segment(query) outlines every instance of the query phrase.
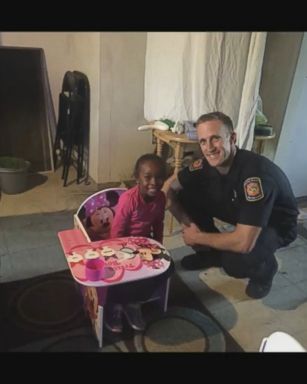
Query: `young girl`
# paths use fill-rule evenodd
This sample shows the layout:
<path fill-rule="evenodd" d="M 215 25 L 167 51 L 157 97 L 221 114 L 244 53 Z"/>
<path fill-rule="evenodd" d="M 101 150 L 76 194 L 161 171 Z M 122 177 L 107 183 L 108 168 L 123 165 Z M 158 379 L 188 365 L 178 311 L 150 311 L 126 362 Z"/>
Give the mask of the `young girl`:
<path fill-rule="evenodd" d="M 166 166 L 164 161 L 158 156 L 154 154 L 145 154 L 137 160 L 134 171 L 134 175 L 137 185 L 122 194 L 119 200 L 116 214 L 112 224 L 111 237 L 138 236 L 142 236 L 152 238 L 162 243 L 163 239 L 163 224 L 166 200 L 165 195 L 161 190 L 166 176 Z"/>
<path fill-rule="evenodd" d="M 166 165 L 163 159 L 154 154 L 145 154 L 137 160 L 134 170 L 134 175 L 137 185 L 126 191 L 120 196 L 115 216 L 113 220 L 111 231 L 111 238 L 130 236 L 141 236 L 151 238 L 161 243 L 163 240 L 164 217 L 166 200 L 165 195 L 161 190 L 166 177 Z M 166 272 L 153 278 L 120 285 L 109 288 L 108 295 L 108 304 L 106 308 L 106 315 L 105 324 L 108 329 L 114 332 L 122 332 L 122 314 L 124 313 L 130 325 L 136 330 L 144 330 L 145 324 L 142 316 L 140 302 L 147 300 L 162 282 L 169 277 L 174 268 L 172 264 Z"/>

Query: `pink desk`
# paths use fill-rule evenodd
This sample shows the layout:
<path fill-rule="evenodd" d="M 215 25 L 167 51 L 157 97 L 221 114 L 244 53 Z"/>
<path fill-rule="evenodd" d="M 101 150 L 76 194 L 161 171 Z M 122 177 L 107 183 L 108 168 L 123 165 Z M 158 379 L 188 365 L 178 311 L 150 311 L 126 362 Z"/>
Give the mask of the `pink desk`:
<path fill-rule="evenodd" d="M 154 240 L 142 237 L 126 237 L 115 239 L 110 239 L 93 242 L 88 242 L 81 229 L 73 229 L 59 232 L 58 235 L 68 264 L 73 277 L 80 286 L 84 299 L 85 307 L 91 319 L 100 347 L 102 347 L 103 333 L 103 306 L 105 305 L 107 296 L 107 288 L 112 285 L 124 283 L 157 276 L 167 270 L 170 265 L 170 257 L 169 253 L 161 244 Z M 102 274 L 94 279 L 89 279 L 86 268 L 94 260 L 100 260 L 104 265 Z M 161 303 L 165 312 L 167 307 L 167 303 L 169 284 L 169 279 L 164 293 L 161 297 Z"/>

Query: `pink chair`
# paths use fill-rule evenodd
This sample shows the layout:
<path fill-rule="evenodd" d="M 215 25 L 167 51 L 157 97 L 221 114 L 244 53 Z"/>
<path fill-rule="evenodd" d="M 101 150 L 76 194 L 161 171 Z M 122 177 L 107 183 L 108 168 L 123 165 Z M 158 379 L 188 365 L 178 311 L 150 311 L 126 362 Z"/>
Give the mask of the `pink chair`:
<path fill-rule="evenodd" d="M 127 188 L 109 188 L 96 193 L 87 198 L 80 206 L 74 217 L 75 229 L 59 232 L 59 237 L 72 274 L 81 290 L 84 300 L 85 309 L 91 319 L 100 347 L 103 343 L 103 311 L 107 300 L 108 286 L 156 276 L 167 270 L 170 264 L 170 256 L 167 250 L 159 243 L 151 239 L 135 237 L 130 237 L 115 239 L 110 239 L 110 230 L 120 196 Z M 161 308 L 165 313 L 167 307 L 170 279 L 169 277 L 147 301 L 157 300 Z M 96 265 L 105 264 L 105 268 L 100 280 L 99 273 L 88 273 L 89 259 L 101 258 L 104 262 Z M 156 257 L 151 262 L 143 261 L 141 252 L 145 249 Z M 97 276 L 97 281 L 90 281 L 88 276 Z"/>

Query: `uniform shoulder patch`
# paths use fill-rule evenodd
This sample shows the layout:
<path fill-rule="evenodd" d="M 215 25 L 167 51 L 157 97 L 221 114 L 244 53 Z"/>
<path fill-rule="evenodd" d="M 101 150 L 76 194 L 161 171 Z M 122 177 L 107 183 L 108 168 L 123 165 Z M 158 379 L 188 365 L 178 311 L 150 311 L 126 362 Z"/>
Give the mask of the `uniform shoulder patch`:
<path fill-rule="evenodd" d="M 198 170 L 203 168 L 203 163 L 202 159 L 198 159 L 194 161 L 193 162 L 189 167 L 190 171 L 193 171 Z"/>
<path fill-rule="evenodd" d="M 244 188 L 245 196 L 246 200 L 252 202 L 256 201 L 261 200 L 264 196 L 263 190 L 260 178 L 258 177 L 250 177 L 244 181 Z"/>

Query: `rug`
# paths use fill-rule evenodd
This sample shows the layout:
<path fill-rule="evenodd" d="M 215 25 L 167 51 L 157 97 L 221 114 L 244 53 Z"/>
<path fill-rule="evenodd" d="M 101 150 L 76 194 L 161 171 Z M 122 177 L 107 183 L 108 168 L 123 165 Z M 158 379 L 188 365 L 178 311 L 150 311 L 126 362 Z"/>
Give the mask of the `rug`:
<path fill-rule="evenodd" d="M 73 280 L 69 271 L 66 270 L 28 279 L 1 284 L 0 303 L 2 310 L 0 321 L 0 351 L 5 352 L 172 352 L 239 352 L 243 350 L 224 329 L 216 322 L 189 288 L 185 285 L 177 274 L 172 277 L 170 291 L 168 312 L 162 314 L 158 311 L 153 302 L 144 304 L 144 312 L 147 323 L 147 329 L 143 332 L 134 332 L 125 323 L 123 335 L 117 336 L 105 331 L 103 348 L 99 349 L 88 318 L 84 314 L 81 297 L 77 286 Z"/>

